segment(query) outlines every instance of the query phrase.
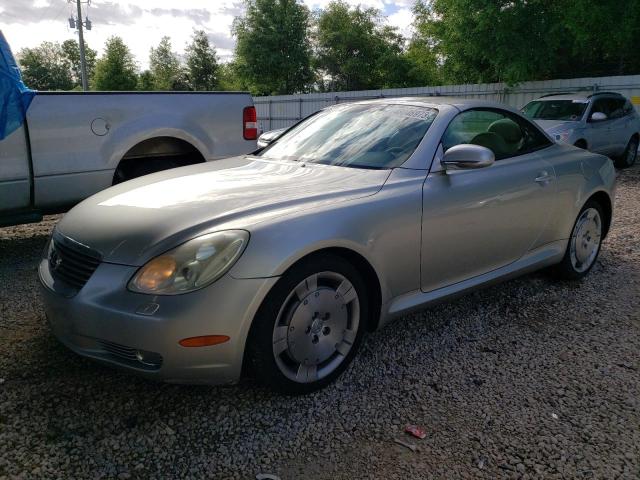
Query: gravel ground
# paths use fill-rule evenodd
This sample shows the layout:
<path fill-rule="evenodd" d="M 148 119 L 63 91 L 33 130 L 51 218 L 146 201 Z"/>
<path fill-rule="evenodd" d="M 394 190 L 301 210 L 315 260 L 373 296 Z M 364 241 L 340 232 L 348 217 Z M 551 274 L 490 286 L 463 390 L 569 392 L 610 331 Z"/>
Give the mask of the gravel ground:
<path fill-rule="evenodd" d="M 50 218 L 39 224 L 0 229 L 0 478 L 255 478 L 257 473 L 273 473 L 283 479 L 452 478 L 640 478 L 640 208 L 640 166 L 620 174 L 615 223 L 592 274 L 580 284 L 555 283 L 542 273 L 526 276 L 404 318 L 366 339 L 359 356 L 337 383 L 314 395 L 287 399 L 260 388 L 249 379 L 230 387 L 191 387 L 157 384 L 83 360 L 58 344 L 46 326 L 37 288 L 36 263 L 55 218 Z M 423 441 L 402 433 L 407 423 L 422 425 L 428 433 Z M 396 438 L 419 447 L 416 452 L 393 442 Z"/>

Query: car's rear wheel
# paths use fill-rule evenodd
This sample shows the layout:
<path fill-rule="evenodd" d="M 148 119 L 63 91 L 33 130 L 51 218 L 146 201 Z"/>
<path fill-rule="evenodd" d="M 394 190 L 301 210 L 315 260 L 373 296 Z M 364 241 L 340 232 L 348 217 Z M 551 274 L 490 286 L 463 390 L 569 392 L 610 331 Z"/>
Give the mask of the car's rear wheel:
<path fill-rule="evenodd" d="M 338 377 L 352 360 L 360 344 L 369 310 L 364 281 L 356 269 L 340 257 L 328 254 L 312 257 L 293 267 L 279 280 L 265 300 L 256 317 L 248 339 L 247 352 L 250 367 L 258 380 L 270 387 L 287 394 L 300 394 L 312 392 L 323 387 Z"/>
<path fill-rule="evenodd" d="M 581 139 L 574 143 L 574 146 L 581 149 L 587 149 L 587 144 L 585 140 Z"/>
<path fill-rule="evenodd" d="M 619 168 L 629 168 L 635 164 L 638 152 L 639 142 L 638 138 L 639 137 L 635 136 L 630 139 L 624 152 L 621 156 L 615 159 L 615 166 Z"/>
<path fill-rule="evenodd" d="M 603 221 L 604 217 L 602 208 L 597 202 L 590 200 L 581 210 L 574 225 L 564 257 L 561 263 L 553 267 L 552 271 L 557 277 L 568 280 L 577 280 L 582 278 L 587 275 L 595 263 L 600 251 L 603 232 Z"/>

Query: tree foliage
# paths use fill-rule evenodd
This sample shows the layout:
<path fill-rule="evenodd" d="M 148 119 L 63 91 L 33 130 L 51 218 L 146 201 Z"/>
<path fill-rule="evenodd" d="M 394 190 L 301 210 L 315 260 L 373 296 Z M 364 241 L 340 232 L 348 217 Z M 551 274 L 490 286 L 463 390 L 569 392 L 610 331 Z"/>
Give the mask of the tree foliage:
<path fill-rule="evenodd" d="M 194 32 L 191 43 L 186 48 L 186 67 L 190 84 L 193 90 L 215 90 L 218 86 L 219 67 L 215 48 L 211 46 L 208 38 L 204 30 L 198 30 Z"/>
<path fill-rule="evenodd" d="M 385 24 L 385 19 L 379 10 L 359 7 L 351 8 L 342 0 L 331 2 L 325 10 L 320 12 L 317 20 L 315 65 L 327 89 L 334 90 L 358 90 L 402 86 L 407 78 L 408 65 L 403 55 L 403 38 L 392 28 Z"/>
<path fill-rule="evenodd" d="M 114 36 L 107 40 L 104 53 L 100 59 L 96 63 L 93 85 L 95 90 L 117 91 L 130 90 L 134 90 L 138 84 L 137 73 L 137 66 L 133 55 L 120 37 Z"/>
<path fill-rule="evenodd" d="M 246 12 L 243 17 L 236 17 L 233 26 L 233 33 L 237 40 L 235 51 L 236 72 L 242 83 L 248 86 L 254 94 L 286 94 L 307 91 L 313 79 L 311 67 L 311 48 L 308 37 L 308 32 L 310 25 L 310 15 L 307 7 L 294 0 L 245 0 Z"/>
<path fill-rule="evenodd" d="M 248 90 L 259 95 L 296 93 L 317 90 L 351 90 L 419 86 L 450 83 L 505 82 L 512 84 L 522 81 L 591 76 L 640 74 L 640 0 L 432 0 L 416 0 L 413 8 L 415 32 L 410 39 L 403 38 L 378 9 L 352 6 L 352 1 L 334 0 L 312 14 L 301 0 L 243 0 L 247 9 L 235 20 L 231 31 L 237 40 L 234 60 L 224 63 L 220 61 L 204 30 L 196 30 L 185 50 L 184 65 L 167 36 L 150 53 L 150 68 L 138 75 L 135 59 L 122 39 L 115 37 L 108 39 L 103 56 L 96 61 L 96 52 L 86 46 L 87 68 L 92 87 L 101 90 Z M 34 48 L 23 48 L 17 55 L 26 85 L 39 90 L 67 90 L 81 88 L 79 45 L 74 38 L 61 43 L 45 42 Z"/>
<path fill-rule="evenodd" d="M 153 77 L 154 90 L 173 90 L 175 85 L 179 85 L 184 82 L 182 76 L 182 69 L 179 58 L 176 53 L 172 51 L 171 42 L 169 36 L 163 36 L 157 47 L 152 47 L 150 53 L 149 61 L 150 71 Z"/>
<path fill-rule="evenodd" d="M 59 43 L 49 42 L 44 42 L 37 47 L 33 48 L 25 48 L 19 51 L 17 56 L 21 69 L 24 82 L 29 88 L 40 90 L 72 90 L 75 84 L 72 75 L 70 62 L 63 49 Z"/>
<path fill-rule="evenodd" d="M 69 66 L 71 71 L 71 76 L 74 83 L 74 87 L 78 88 L 82 88 L 82 80 L 80 54 L 79 41 L 72 39 L 62 42 L 61 47 L 64 55 L 69 62 Z M 91 82 L 95 68 L 97 56 L 97 51 L 89 48 L 85 40 L 85 58 L 88 81 Z"/>
<path fill-rule="evenodd" d="M 640 36 L 640 1 L 631 0 L 506 0 L 418 0 L 414 8 L 416 34 L 414 41 L 417 48 L 434 53 L 441 62 L 441 71 L 445 81 L 458 83 L 503 81 L 514 83 L 527 80 L 611 74 L 636 73 L 640 67 L 640 55 L 635 44 Z"/>

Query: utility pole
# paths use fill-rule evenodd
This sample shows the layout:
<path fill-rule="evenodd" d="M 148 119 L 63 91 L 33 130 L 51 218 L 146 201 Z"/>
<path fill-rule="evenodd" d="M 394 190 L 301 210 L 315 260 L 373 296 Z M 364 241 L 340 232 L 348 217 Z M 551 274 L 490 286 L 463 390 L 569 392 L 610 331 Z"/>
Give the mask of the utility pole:
<path fill-rule="evenodd" d="M 85 45 L 83 35 L 83 27 L 86 26 L 87 30 L 91 30 L 91 21 L 86 17 L 84 22 L 82 19 L 81 0 L 75 0 L 77 6 L 77 17 L 75 20 L 72 15 L 69 19 L 69 24 L 71 28 L 77 27 L 79 39 L 79 46 L 81 69 L 82 86 L 84 91 L 88 91 L 88 81 L 86 65 L 85 50 Z M 91 0 L 86 0 L 87 5 L 89 5 Z M 74 0 L 69 0 L 71 4 Z"/>

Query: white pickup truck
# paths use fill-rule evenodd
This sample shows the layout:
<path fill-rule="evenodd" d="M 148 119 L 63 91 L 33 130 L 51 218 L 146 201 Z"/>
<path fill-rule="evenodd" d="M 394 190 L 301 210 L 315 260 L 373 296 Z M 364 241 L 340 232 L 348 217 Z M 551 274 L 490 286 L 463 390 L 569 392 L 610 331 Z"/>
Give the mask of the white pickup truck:
<path fill-rule="evenodd" d="M 0 31 L 0 157 L 0 226 L 37 221 L 46 213 L 60 212 L 87 197 L 116 183 L 159 170 L 247 153 L 256 149 L 257 121 L 252 98 L 247 92 L 34 92 L 25 88 L 12 55 Z"/>

